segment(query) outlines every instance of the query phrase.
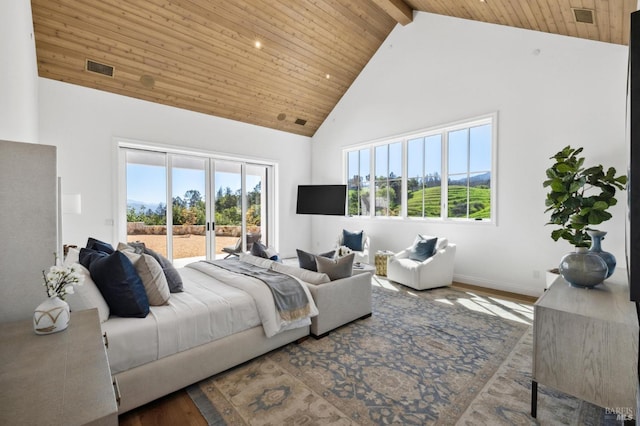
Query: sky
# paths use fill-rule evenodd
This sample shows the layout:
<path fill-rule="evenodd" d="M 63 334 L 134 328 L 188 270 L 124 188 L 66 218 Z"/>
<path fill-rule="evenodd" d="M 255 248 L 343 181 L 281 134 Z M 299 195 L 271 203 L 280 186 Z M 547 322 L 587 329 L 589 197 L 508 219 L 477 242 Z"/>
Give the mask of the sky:
<path fill-rule="evenodd" d="M 449 174 L 460 173 L 467 173 L 467 138 L 469 135 L 470 145 L 470 161 L 469 168 L 471 172 L 482 172 L 491 170 L 491 125 L 487 124 L 466 129 L 448 132 L 449 152 Z M 422 176 L 424 158 L 425 169 L 424 174 L 431 174 L 435 172 L 441 175 L 441 133 L 428 137 L 408 140 L 408 146 L 407 172 L 409 177 Z M 375 175 L 388 175 L 391 171 L 397 176 L 402 176 L 401 142 L 375 146 Z M 369 149 L 349 152 L 348 165 L 351 177 L 358 168 L 359 161 L 362 176 L 369 174 Z M 426 156 L 423 148 L 426 144 Z M 387 165 L 392 166 L 390 171 Z"/>
<path fill-rule="evenodd" d="M 166 203 L 166 178 L 164 166 L 147 165 L 130 163 L 127 166 L 127 199 L 152 205 L 156 205 L 160 203 Z M 173 196 L 184 197 L 185 192 L 189 190 L 198 190 L 204 198 L 205 195 L 205 174 L 204 170 L 181 168 L 173 168 Z M 229 187 L 234 191 L 240 189 L 240 175 L 236 173 L 217 172 L 215 176 L 215 183 L 216 189 Z M 251 191 L 260 180 L 259 176 L 247 175 L 248 187 Z"/>

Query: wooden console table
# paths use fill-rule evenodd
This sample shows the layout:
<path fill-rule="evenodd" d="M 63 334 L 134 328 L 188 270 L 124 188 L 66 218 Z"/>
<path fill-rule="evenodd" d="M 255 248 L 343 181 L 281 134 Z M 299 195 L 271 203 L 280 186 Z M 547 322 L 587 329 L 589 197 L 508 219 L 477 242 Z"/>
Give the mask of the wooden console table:
<path fill-rule="evenodd" d="M 532 395 L 531 415 L 536 418 L 537 404 L 537 383 L 548 386 L 617 413 L 629 416 L 635 415 L 637 378 L 638 342 L 638 321 L 634 303 L 629 302 L 629 286 L 611 282 L 606 282 L 592 289 L 572 288 L 560 276 L 534 304 Z"/>
<path fill-rule="evenodd" d="M 0 324 L 0 425 L 118 425 L 116 399 L 97 311 L 97 309 L 72 312 L 67 330 L 48 335 L 36 335 L 33 330 L 32 320 L 4 323 Z"/>

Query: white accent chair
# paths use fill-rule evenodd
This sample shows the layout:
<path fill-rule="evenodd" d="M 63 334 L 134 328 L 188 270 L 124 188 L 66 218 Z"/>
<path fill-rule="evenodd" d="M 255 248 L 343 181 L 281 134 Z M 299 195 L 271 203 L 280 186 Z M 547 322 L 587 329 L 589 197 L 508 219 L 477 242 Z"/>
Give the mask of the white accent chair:
<path fill-rule="evenodd" d="M 362 230 L 362 239 L 363 237 L 362 245 L 363 251 L 358 251 L 352 250 L 353 254 L 355 252 L 354 263 L 361 262 L 359 263 L 369 264 L 369 253 L 370 239 L 368 235 Z M 339 233 L 337 240 L 337 245 L 336 249 L 344 245 L 343 231 Z"/>
<path fill-rule="evenodd" d="M 448 286 L 452 284 L 455 260 L 456 245 L 449 243 L 446 238 L 438 238 L 435 249 L 435 253 L 432 256 L 421 262 L 409 258 L 410 251 L 412 246 L 388 258 L 387 271 L 387 278 L 390 280 L 418 290 L 430 289 L 431 288 Z M 426 239 L 434 237 L 424 237 Z"/>

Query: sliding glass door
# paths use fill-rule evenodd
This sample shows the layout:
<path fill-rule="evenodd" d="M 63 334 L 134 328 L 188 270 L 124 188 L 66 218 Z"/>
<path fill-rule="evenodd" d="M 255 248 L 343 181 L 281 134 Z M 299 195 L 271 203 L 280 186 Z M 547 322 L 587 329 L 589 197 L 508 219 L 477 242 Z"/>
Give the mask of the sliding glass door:
<path fill-rule="evenodd" d="M 224 160 L 203 156 L 169 153 L 127 148 L 121 148 L 121 157 L 125 169 L 126 229 L 127 241 L 142 241 L 148 247 L 166 256 L 179 266 L 198 260 L 236 256 L 250 249 L 254 241 L 261 241 L 264 245 L 269 245 L 269 210 L 271 194 L 267 190 L 272 173 L 273 166 L 233 160 Z"/>
<path fill-rule="evenodd" d="M 171 186 L 171 211 L 172 223 L 171 232 L 172 236 L 171 240 L 172 258 L 175 263 L 185 264 L 193 261 L 207 258 L 206 226 L 207 222 L 207 204 L 206 177 L 209 160 L 205 158 L 173 155 L 169 157 L 171 166 L 170 170 Z"/>

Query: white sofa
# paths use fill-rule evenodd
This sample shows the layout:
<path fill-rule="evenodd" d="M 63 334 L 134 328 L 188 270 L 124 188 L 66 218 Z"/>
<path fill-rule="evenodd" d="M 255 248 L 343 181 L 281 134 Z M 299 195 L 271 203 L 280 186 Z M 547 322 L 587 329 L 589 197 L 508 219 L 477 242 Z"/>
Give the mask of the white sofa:
<path fill-rule="evenodd" d="M 387 278 L 390 280 L 418 290 L 428 289 L 438 287 L 448 286 L 452 284 L 455 260 L 456 245 L 448 242 L 447 238 L 438 238 L 435 249 L 435 253 L 432 256 L 421 262 L 409 258 L 411 246 L 389 257 L 387 265 Z"/>
<path fill-rule="evenodd" d="M 274 269 L 298 278 L 305 283 L 319 311 L 318 315 L 311 319 L 311 325 L 281 332 L 271 337 L 266 336 L 262 325 L 257 325 L 212 341 L 172 353 L 130 368 L 122 369 L 122 355 L 116 351 L 145 351 L 145 346 L 131 344 L 131 335 L 126 343 L 125 335 L 133 333 L 156 334 L 156 329 L 148 325 L 153 319 L 111 317 L 101 325 L 109 340 L 108 355 L 119 362 L 119 371 L 114 374 L 120 394 L 120 414 L 247 361 L 282 346 L 308 336 L 310 331 L 313 335 L 321 337 L 340 325 L 371 314 L 371 274 L 365 273 L 330 282 L 326 275 L 304 270 L 296 267 L 273 263 L 269 260 L 242 254 L 242 260 Z M 189 298 L 179 293 L 172 296 L 178 304 Z M 185 268 L 180 273 L 186 277 L 195 274 Z M 158 309 L 164 307 L 152 307 L 150 316 Z M 190 287 L 185 281 L 185 292 L 190 291 Z M 202 320 L 191 320 L 195 326 Z M 195 296 L 201 290 L 195 289 Z M 206 312 L 199 314 L 207 316 Z"/>

